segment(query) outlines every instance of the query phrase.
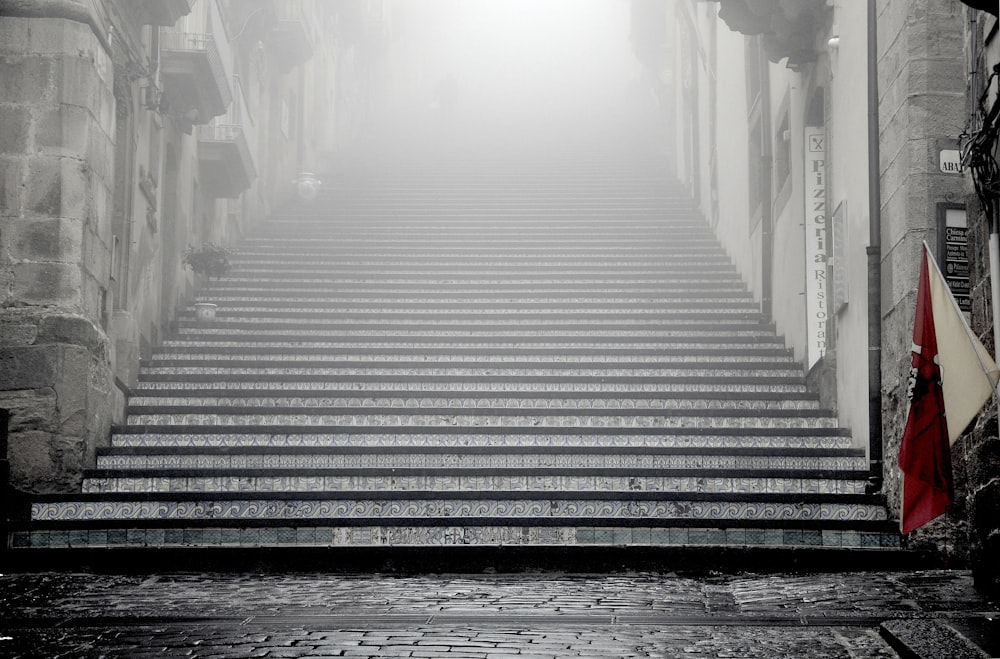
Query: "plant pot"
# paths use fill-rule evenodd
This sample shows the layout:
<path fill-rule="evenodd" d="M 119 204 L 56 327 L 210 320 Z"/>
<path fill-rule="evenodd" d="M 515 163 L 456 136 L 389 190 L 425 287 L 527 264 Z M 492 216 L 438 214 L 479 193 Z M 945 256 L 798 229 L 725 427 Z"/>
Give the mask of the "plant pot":
<path fill-rule="evenodd" d="M 217 305 L 213 303 L 199 302 L 195 304 L 195 313 L 197 320 L 202 321 L 214 320 L 216 315 Z"/>

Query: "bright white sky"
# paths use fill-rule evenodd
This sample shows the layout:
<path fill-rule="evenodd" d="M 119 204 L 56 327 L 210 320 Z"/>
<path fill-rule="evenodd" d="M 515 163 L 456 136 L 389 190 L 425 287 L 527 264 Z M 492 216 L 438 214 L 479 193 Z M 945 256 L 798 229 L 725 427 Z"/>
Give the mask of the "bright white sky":
<path fill-rule="evenodd" d="M 398 82 L 409 98 L 405 101 L 413 106 L 431 103 L 436 85 L 448 74 L 456 78 L 460 91 L 460 109 L 465 117 L 482 125 L 527 126 L 543 122 L 550 126 L 569 114 L 579 115 L 586 108 L 612 105 L 629 94 L 629 86 L 636 78 L 636 65 L 629 46 L 629 3 L 625 0 L 406 0 L 403 4 L 400 49 L 397 62 L 401 76 Z"/>

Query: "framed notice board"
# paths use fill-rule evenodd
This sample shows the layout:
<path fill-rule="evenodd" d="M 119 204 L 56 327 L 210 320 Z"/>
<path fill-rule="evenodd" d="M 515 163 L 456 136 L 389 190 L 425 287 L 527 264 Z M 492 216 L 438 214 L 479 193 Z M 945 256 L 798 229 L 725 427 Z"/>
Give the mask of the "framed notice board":
<path fill-rule="evenodd" d="M 939 267 L 962 312 L 966 314 L 971 313 L 971 299 L 970 272 L 968 248 L 968 223 L 965 205 L 953 203 L 937 203 L 938 244 L 937 257 Z"/>

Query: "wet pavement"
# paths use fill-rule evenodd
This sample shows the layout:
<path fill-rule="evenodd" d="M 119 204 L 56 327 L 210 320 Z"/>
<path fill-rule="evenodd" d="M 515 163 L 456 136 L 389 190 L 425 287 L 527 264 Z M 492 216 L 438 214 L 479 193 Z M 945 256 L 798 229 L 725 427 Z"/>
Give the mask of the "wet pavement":
<path fill-rule="evenodd" d="M 958 570 L 794 575 L 654 574 L 571 575 L 555 573 L 405 576 L 377 575 L 165 573 L 146 575 L 27 573 L 0 575 L 0 656 L 9 657 L 475 657 L 493 659 L 508 657 L 790 657 L 862 659 L 918 655 L 897 654 L 890 629 L 945 630 L 957 639 L 951 647 L 968 641 L 954 632 L 997 616 L 997 608 L 976 595 L 970 574 Z M 991 656 L 969 643 L 969 656 Z"/>

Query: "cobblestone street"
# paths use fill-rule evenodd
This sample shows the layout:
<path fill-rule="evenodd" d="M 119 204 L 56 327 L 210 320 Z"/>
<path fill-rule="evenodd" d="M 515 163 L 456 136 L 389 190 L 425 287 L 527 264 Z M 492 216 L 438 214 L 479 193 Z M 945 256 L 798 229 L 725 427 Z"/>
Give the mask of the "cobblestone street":
<path fill-rule="evenodd" d="M 953 639 L 949 656 L 990 657 L 953 631 L 972 628 L 969 621 L 995 618 L 996 608 L 977 597 L 968 572 L 922 572 L 795 575 L 717 575 L 701 576 L 638 574 L 591 576 L 554 574 L 403 576 L 367 575 L 339 576 L 288 574 L 165 574 L 140 576 L 34 573 L 0 576 L 0 655 L 7 657 L 140 657 L 163 656 L 224 657 L 510 657 L 793 657 L 861 659 L 897 656 L 885 627 L 936 629 Z"/>

